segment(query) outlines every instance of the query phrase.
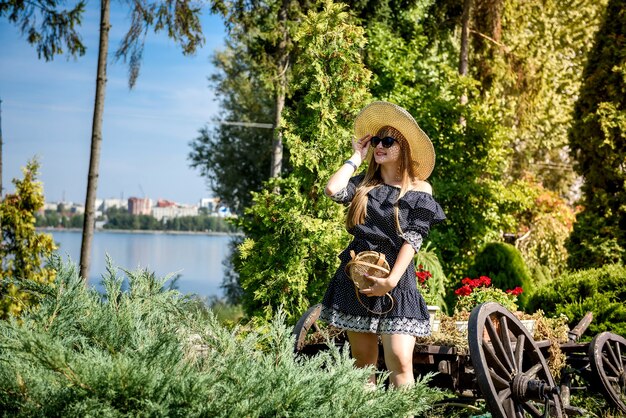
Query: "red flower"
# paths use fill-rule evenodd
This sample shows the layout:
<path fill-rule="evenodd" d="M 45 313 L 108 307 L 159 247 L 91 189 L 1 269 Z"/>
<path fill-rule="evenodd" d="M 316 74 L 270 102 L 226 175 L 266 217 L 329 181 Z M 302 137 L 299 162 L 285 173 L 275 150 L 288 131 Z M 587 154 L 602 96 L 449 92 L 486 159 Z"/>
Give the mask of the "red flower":
<path fill-rule="evenodd" d="M 524 292 L 523 291 L 522 287 L 519 287 L 519 286 L 513 289 L 506 290 L 506 293 L 516 296 L 517 296 Z"/>
<path fill-rule="evenodd" d="M 463 286 L 457 289 L 456 289 L 454 293 L 458 296 L 466 296 L 472 293 L 472 287 L 471 287 L 467 284 Z"/>
<path fill-rule="evenodd" d="M 489 277 L 485 276 L 480 276 L 479 279 L 478 279 L 481 284 L 485 286 L 490 286 L 491 284 L 491 280 Z"/>
<path fill-rule="evenodd" d="M 419 271 L 416 272 L 416 277 L 417 277 L 420 284 L 424 284 L 426 280 L 432 276 L 431 272 L 423 269 L 423 265 L 421 263 L 418 267 Z"/>

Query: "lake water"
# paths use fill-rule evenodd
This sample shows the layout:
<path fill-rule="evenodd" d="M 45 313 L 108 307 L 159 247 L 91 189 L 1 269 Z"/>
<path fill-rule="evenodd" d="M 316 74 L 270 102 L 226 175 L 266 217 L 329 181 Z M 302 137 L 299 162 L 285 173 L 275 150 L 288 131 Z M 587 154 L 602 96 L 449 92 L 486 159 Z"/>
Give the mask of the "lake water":
<path fill-rule="evenodd" d="M 156 273 L 157 277 L 164 277 L 170 274 L 181 274 L 176 286 L 183 293 L 194 293 L 204 296 L 224 296 L 220 287 L 224 274 L 223 261 L 230 255 L 229 244 L 231 237 L 224 235 L 110 232 L 96 230 L 92 246 L 92 257 L 89 278 L 89 283 L 96 286 L 100 283 L 102 276 L 106 271 L 106 253 L 112 258 L 114 265 L 132 271 L 142 267 Z M 54 231 L 50 232 L 59 248 L 58 252 L 65 259 L 69 258 L 78 265 L 82 236 L 80 231 Z M 119 269 L 119 276 L 125 276 L 124 272 Z"/>

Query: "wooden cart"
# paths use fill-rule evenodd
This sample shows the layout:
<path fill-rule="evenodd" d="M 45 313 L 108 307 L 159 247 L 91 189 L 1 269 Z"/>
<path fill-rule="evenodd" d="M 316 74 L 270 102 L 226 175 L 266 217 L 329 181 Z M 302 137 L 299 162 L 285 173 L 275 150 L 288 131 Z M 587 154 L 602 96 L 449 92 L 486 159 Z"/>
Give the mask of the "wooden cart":
<path fill-rule="evenodd" d="M 610 332 L 604 332 L 595 336 L 590 343 L 579 343 L 578 340 L 590 324 L 592 317 L 590 313 L 568 333 L 569 341 L 559 346 L 566 356 L 566 365 L 557 384 L 549 369 L 546 359 L 551 340 L 535 341 L 530 333 L 517 317 L 497 303 L 489 302 L 478 306 L 471 313 L 468 324 L 469 353 L 462 352 L 455 347 L 432 345 L 416 344 L 413 361 L 415 374 L 424 374 L 431 371 L 439 372 L 432 381 L 434 385 L 452 390 L 467 399 L 484 398 L 493 417 L 504 418 L 540 417 L 549 416 L 560 418 L 575 415 L 585 415 L 586 411 L 569 405 L 570 393 L 576 390 L 593 390 L 601 393 L 612 407 L 626 414 L 626 339 Z M 302 316 L 294 328 L 296 353 L 311 355 L 328 348 L 326 343 L 306 344 L 306 336 L 312 330 L 319 330 L 316 322 L 321 312 L 321 305 L 315 305 Z M 586 386 L 572 387 L 572 382 L 584 381 Z M 345 339 L 340 336 L 333 342 L 338 345 L 345 343 Z M 381 354 L 378 366 L 384 369 L 384 360 Z"/>

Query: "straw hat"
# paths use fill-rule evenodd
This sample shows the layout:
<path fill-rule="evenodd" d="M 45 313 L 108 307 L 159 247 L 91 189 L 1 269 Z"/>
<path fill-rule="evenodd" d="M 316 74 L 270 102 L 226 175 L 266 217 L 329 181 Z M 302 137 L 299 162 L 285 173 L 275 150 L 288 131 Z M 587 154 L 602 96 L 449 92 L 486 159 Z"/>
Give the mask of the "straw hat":
<path fill-rule="evenodd" d="M 357 116 L 355 122 L 355 134 L 358 139 L 368 134 L 375 135 L 383 126 L 390 126 L 400 131 L 407 140 L 411 153 L 411 158 L 415 165 L 415 171 L 419 180 L 426 180 L 433 171 L 435 163 L 435 153 L 434 148 L 429 138 L 421 129 L 413 117 L 404 109 L 392 103 L 381 101 L 376 101 L 365 107 Z"/>

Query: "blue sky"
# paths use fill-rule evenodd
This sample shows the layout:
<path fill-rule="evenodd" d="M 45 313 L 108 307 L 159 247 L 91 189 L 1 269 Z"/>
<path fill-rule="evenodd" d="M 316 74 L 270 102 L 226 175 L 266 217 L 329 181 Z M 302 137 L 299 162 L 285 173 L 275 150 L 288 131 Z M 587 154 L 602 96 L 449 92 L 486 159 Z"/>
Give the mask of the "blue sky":
<path fill-rule="evenodd" d="M 100 173 L 97 194 L 99 198 L 140 196 L 169 199 L 184 203 L 196 203 L 202 197 L 211 196 L 203 178 L 188 165 L 189 143 L 219 110 L 206 78 L 214 71 L 209 60 L 213 52 L 223 46 L 224 28 L 221 19 L 206 12 L 202 15 L 202 24 L 207 43 L 193 56 L 184 56 L 177 45 L 163 34 L 148 33 L 139 79 L 133 90 L 128 89 L 126 64 L 113 61 L 113 54 L 129 25 L 127 13 L 118 2 L 111 2 L 111 32 Z M 70 201 L 84 203 L 90 148 L 90 136 L 95 88 L 98 36 L 99 2 L 91 0 L 88 4 L 80 31 L 87 49 L 86 54 L 76 59 L 58 56 L 51 63 L 38 59 L 36 49 L 28 44 L 17 28 L 4 18 L 0 19 L 0 96 L 2 100 L 3 178 L 5 192 L 14 190 L 10 180 L 21 175 L 21 169 L 31 157 L 38 156 L 41 164 L 40 180 L 44 183 L 46 201 Z"/>

